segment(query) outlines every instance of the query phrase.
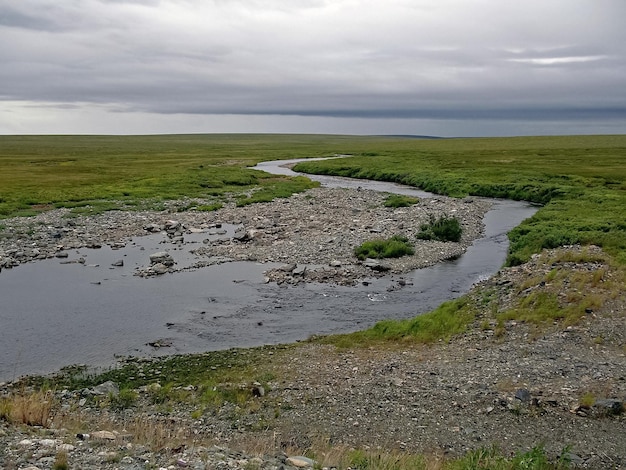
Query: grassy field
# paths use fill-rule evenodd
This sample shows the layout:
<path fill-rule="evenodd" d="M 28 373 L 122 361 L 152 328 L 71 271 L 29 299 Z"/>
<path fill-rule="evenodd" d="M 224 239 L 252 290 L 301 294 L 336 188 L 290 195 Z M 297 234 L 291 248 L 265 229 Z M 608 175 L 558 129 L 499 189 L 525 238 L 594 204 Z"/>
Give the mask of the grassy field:
<path fill-rule="evenodd" d="M 165 136 L 0 136 L 0 217 L 27 215 L 54 207 L 82 207 L 89 203 L 92 209 L 103 210 L 125 207 L 136 207 L 146 203 L 185 197 L 206 197 L 219 199 L 229 193 L 244 194 L 252 188 L 262 188 L 255 195 L 255 200 L 269 199 L 277 195 L 288 195 L 312 186 L 306 179 L 293 179 L 264 175 L 246 168 L 264 160 L 328 154 L 337 146 L 333 141 L 318 137 L 285 136 L 189 135 Z"/>

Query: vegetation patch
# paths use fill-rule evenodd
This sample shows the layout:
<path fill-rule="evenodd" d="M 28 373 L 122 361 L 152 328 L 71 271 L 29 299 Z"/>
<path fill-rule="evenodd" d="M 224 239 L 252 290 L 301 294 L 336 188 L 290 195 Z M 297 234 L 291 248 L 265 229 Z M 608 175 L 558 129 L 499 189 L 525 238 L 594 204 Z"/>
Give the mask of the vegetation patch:
<path fill-rule="evenodd" d="M 366 346 L 379 342 L 386 342 L 409 341 L 421 343 L 431 343 L 441 340 L 448 340 L 453 336 L 463 332 L 475 319 L 477 312 L 474 306 L 465 297 L 446 302 L 433 311 L 407 320 L 382 320 L 369 329 L 348 334 L 328 336 L 319 340 L 324 343 L 334 344 L 340 347 Z"/>
<path fill-rule="evenodd" d="M 429 223 L 420 225 L 420 231 L 416 235 L 417 239 L 428 240 L 435 240 L 447 242 L 449 241 L 454 242 L 460 241 L 462 234 L 462 228 L 457 218 L 442 216 L 436 219 L 431 214 Z"/>
<path fill-rule="evenodd" d="M 623 295 L 624 270 L 621 266 L 615 265 L 614 261 L 599 249 L 583 248 L 578 250 L 570 249 L 553 250 L 544 254 L 534 262 L 536 266 L 527 278 L 513 287 L 500 306 L 496 308 L 496 318 L 500 321 L 514 320 L 523 321 L 536 325 L 551 324 L 557 320 L 566 325 L 576 324 L 587 315 L 599 310 L 608 302 Z"/>
<path fill-rule="evenodd" d="M 404 195 L 395 194 L 391 194 L 384 200 L 384 206 L 392 208 L 409 207 L 420 202 L 418 198 Z"/>
<path fill-rule="evenodd" d="M 285 158 L 320 156 L 322 138 L 304 139 L 288 136 L 174 135 L 149 136 L 0 136 L 0 217 L 29 216 L 57 207 L 71 207 L 78 214 L 91 214 L 113 209 L 129 210 L 150 203 L 156 206 L 162 201 L 189 198 L 223 197 L 228 194 L 241 193 L 258 187 L 266 200 L 299 192 L 318 185 L 307 178 L 276 177 L 248 168 L 260 161 Z"/>
<path fill-rule="evenodd" d="M 0 420 L 4 420 L 11 423 L 22 424 L 32 426 L 48 426 L 51 417 L 51 413 L 54 403 L 53 393 L 43 388 L 39 390 L 31 392 L 22 392 L 13 394 L 0 398 Z"/>
<path fill-rule="evenodd" d="M 410 255 L 414 254 L 414 248 L 410 243 L 407 237 L 399 235 L 395 235 L 388 239 L 379 239 L 367 241 L 354 249 L 354 253 L 357 258 L 362 261 L 368 258 L 380 259 L 381 258 L 398 258 L 406 255 Z"/>
<path fill-rule="evenodd" d="M 224 204 L 220 203 L 215 203 L 211 204 L 208 204 L 195 206 L 195 210 L 202 212 L 209 212 L 216 211 L 222 208 Z"/>

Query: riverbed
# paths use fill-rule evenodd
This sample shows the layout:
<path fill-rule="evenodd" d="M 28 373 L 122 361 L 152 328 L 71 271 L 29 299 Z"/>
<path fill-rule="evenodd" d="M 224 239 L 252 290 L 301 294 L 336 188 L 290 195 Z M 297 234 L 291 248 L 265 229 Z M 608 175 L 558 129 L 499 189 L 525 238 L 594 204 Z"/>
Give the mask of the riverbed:
<path fill-rule="evenodd" d="M 236 261 L 147 278 L 133 275 L 144 265 L 148 253 L 167 250 L 180 268 L 193 265 L 195 258 L 191 250 L 200 246 L 209 237 L 232 237 L 237 224 L 226 225 L 219 234 L 186 234 L 184 244 L 175 243 L 164 232 L 134 238 L 122 247 L 81 248 L 74 250 L 63 260 L 53 258 L 24 264 L 0 273 L 0 381 L 12 380 L 24 374 L 50 373 L 65 365 L 74 364 L 109 367 L 120 357 L 165 355 L 290 342 L 304 339 L 312 335 L 355 331 L 387 318 L 407 318 L 430 310 L 444 301 L 466 292 L 473 284 L 494 274 L 503 264 L 508 246 L 507 232 L 537 210 L 526 203 L 496 200 L 484 219 L 484 232 L 460 258 L 402 274 L 402 289 L 397 289 L 398 276 L 375 277 L 356 286 L 310 283 L 295 285 L 268 283 L 264 272 L 280 264 Z M 359 188 L 429 198 L 433 195 L 395 184 L 310 175 L 327 187 Z M 290 174 L 283 161 L 262 163 L 258 168 L 271 173 Z"/>

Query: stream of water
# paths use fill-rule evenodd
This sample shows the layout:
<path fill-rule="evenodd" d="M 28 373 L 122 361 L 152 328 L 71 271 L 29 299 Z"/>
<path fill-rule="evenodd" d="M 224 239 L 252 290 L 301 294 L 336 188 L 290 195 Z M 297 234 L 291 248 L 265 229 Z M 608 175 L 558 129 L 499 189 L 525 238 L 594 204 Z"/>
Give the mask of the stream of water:
<path fill-rule="evenodd" d="M 431 310 L 444 301 L 464 293 L 476 282 L 494 274 L 503 264 L 508 246 L 507 232 L 537 210 L 524 202 L 497 200 L 485 218 L 486 232 L 458 259 L 409 273 L 404 278 L 410 281 L 406 287 L 389 293 L 390 279 L 377 280 L 367 286 L 345 287 L 314 284 L 286 287 L 263 283 L 263 273 L 271 266 L 245 262 L 230 263 L 146 279 L 133 276 L 134 269 L 146 263 L 147 252 L 170 251 L 179 266 L 192 263 L 192 255 L 188 252 L 207 235 L 185 236 L 186 244 L 182 247 L 169 244 L 167 237 L 157 234 L 136 238 L 123 249 L 113 250 L 108 247 L 77 250 L 73 258 L 84 257 L 87 263 L 62 264 L 56 259 L 33 262 L 0 273 L 0 381 L 12 380 L 22 375 L 49 373 L 69 364 L 112 365 L 119 356 L 152 356 L 291 342 L 304 339 L 312 335 L 354 331 L 386 318 L 406 318 Z M 306 175 L 330 187 L 359 187 L 422 197 L 432 197 L 429 193 L 394 184 L 324 176 Z M 260 170 L 278 174 L 294 174 L 285 166 L 286 160 L 258 164 Z M 125 266 L 112 269 L 111 264 L 120 258 Z M 155 348 L 149 344 L 158 341 L 167 347 Z"/>

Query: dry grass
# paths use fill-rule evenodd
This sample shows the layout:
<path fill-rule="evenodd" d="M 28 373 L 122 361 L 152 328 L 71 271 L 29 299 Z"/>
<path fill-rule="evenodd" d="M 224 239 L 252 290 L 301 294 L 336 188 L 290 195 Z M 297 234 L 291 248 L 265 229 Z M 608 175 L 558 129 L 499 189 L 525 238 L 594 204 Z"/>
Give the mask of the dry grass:
<path fill-rule="evenodd" d="M 69 468 L 68 457 L 67 452 L 63 451 L 62 451 L 58 453 L 57 452 L 53 466 L 53 470 L 68 470 Z"/>
<path fill-rule="evenodd" d="M 23 424 L 31 426 L 39 426 L 48 427 L 51 422 L 51 415 L 54 403 L 53 397 L 53 393 L 49 391 L 38 391 L 36 392 L 14 394 L 0 399 L 0 418 L 15 424 Z"/>

